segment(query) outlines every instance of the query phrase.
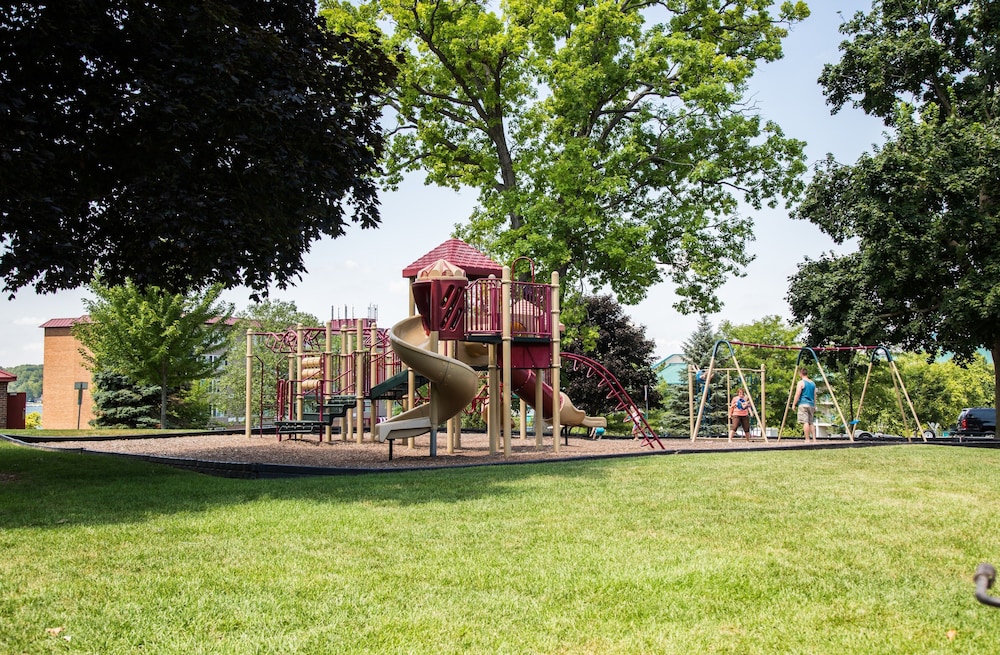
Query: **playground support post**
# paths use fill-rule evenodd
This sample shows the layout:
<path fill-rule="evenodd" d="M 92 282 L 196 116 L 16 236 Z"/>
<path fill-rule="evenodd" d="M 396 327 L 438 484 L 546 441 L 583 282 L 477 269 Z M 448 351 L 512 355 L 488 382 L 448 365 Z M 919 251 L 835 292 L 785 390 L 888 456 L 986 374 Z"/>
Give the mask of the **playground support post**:
<path fill-rule="evenodd" d="M 691 436 L 691 440 L 694 441 L 696 433 L 695 428 L 695 416 L 694 405 L 695 391 L 694 366 L 689 364 L 688 375 L 688 384 L 689 392 L 688 396 L 689 414 L 689 433 Z"/>
<path fill-rule="evenodd" d="M 503 397 L 502 406 L 499 416 L 500 429 L 503 435 L 503 453 L 505 457 L 509 457 L 511 453 L 511 437 L 512 393 L 511 385 L 512 371 L 511 361 L 512 353 L 511 270 L 508 265 L 502 268 L 502 290 L 501 295 L 502 317 L 502 330 L 501 334 L 502 352 L 502 361 Z"/>
<path fill-rule="evenodd" d="M 560 451 L 559 433 L 561 429 L 560 420 L 560 407 L 562 398 L 561 389 L 561 340 L 560 319 L 559 272 L 553 272 L 551 276 L 552 294 L 552 319 L 550 328 L 552 335 L 552 348 L 553 352 L 552 363 L 553 412 L 552 423 L 553 449 L 556 454 Z"/>
<path fill-rule="evenodd" d="M 249 438 L 252 432 L 252 423 L 251 419 L 252 409 L 252 395 L 253 385 L 252 381 L 253 371 L 252 358 L 253 360 L 253 335 L 252 330 L 248 328 L 246 332 L 246 355 L 245 370 L 246 374 L 245 387 L 245 401 L 244 428 L 245 436 Z"/>
<path fill-rule="evenodd" d="M 327 371 L 327 377 L 332 379 L 334 370 L 334 358 L 332 350 L 332 320 L 326 320 L 325 325 L 324 362 L 323 370 Z M 332 429 L 333 431 L 332 420 L 323 429 L 324 435 L 328 443 L 332 443 Z M 325 402 L 327 398 L 321 398 L 321 402 Z M 320 439 L 322 442 L 322 435 Z"/>
<path fill-rule="evenodd" d="M 340 331 L 340 342 L 341 346 L 339 359 L 341 364 L 340 369 L 340 376 L 341 380 L 346 380 L 346 376 L 350 369 L 349 364 L 350 360 L 351 336 L 347 328 L 346 324 L 341 324 Z M 345 416 L 340 419 L 341 425 L 341 441 L 348 441 L 353 434 L 353 420 L 350 412 L 345 412 Z"/>
<path fill-rule="evenodd" d="M 411 368 L 407 367 L 407 386 L 406 405 L 403 411 L 408 411 L 414 407 L 416 398 L 416 372 Z M 413 293 L 413 284 L 411 280 L 409 285 L 408 294 L 408 316 L 413 317 L 416 313 L 416 305 Z M 406 439 L 407 446 L 411 449 L 416 447 L 415 437 L 410 437 Z"/>
<path fill-rule="evenodd" d="M 450 418 L 447 423 L 447 443 L 446 452 L 450 455 L 455 453 L 459 433 L 458 426 L 460 422 L 461 412 L 458 416 Z M 444 343 L 445 356 L 452 358 L 457 357 L 457 341 L 449 340 Z"/>
<path fill-rule="evenodd" d="M 857 410 L 859 415 L 863 405 L 875 361 L 879 351 L 883 351 L 889 365 L 898 404 L 904 423 L 904 430 L 909 431 L 905 426 L 906 416 L 902 403 L 901 394 L 905 399 L 909 410 L 923 441 L 927 441 L 926 435 L 923 431 L 922 427 L 899 371 L 891 354 L 885 346 L 877 346 L 872 351 Z"/>
<path fill-rule="evenodd" d="M 355 374 L 354 387 L 356 402 L 355 410 L 357 415 L 356 422 L 357 431 L 356 440 L 356 444 L 362 444 L 364 435 L 364 401 L 363 390 L 365 369 L 363 360 L 364 348 L 364 332 L 363 321 L 356 321 L 356 341 L 354 353 L 354 370 Z"/>
<path fill-rule="evenodd" d="M 304 401 L 303 366 L 302 362 L 304 354 L 304 336 L 303 331 L 304 327 L 302 323 L 298 323 L 296 327 L 295 380 L 295 420 L 303 421 Z"/>
<path fill-rule="evenodd" d="M 543 418 L 544 396 L 544 381 L 540 371 L 536 371 L 535 382 L 535 405 L 533 422 L 534 426 L 536 448 L 541 448 L 543 444 L 544 423 Z"/>

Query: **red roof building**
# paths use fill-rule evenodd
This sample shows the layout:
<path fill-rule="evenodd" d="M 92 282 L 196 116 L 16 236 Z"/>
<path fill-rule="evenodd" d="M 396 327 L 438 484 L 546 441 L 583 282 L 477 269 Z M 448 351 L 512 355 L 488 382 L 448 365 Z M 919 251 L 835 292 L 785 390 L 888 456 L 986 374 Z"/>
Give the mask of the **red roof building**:
<path fill-rule="evenodd" d="M 48 320 L 39 327 L 44 328 L 42 396 L 44 404 L 43 427 L 47 429 L 69 429 L 86 428 L 94 417 L 90 385 L 91 375 L 80 352 L 80 343 L 72 333 L 72 329 L 76 324 L 90 321 L 88 315 L 74 318 L 56 318 Z M 76 386 L 81 383 L 87 383 L 87 389 L 81 389 Z"/>
<path fill-rule="evenodd" d="M 8 411 L 10 399 L 8 397 L 8 384 L 17 380 L 16 376 L 0 368 L 0 429 L 11 427 L 23 428 L 23 419 L 17 420 L 12 418 L 12 422 L 8 425 Z"/>

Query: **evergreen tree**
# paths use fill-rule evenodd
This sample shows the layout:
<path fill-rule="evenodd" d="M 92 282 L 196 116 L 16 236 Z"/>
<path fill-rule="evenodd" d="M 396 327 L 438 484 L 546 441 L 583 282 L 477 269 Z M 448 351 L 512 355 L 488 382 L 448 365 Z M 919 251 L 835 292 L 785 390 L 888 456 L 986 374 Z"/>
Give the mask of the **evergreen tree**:
<path fill-rule="evenodd" d="M 673 400 L 672 413 L 678 413 L 681 397 L 685 403 L 685 412 L 691 412 L 691 406 L 696 417 L 703 398 L 705 384 L 710 388 L 699 428 L 699 436 L 727 434 L 727 392 L 725 376 L 713 375 L 711 381 L 706 378 L 715 345 L 721 336 L 705 316 L 701 316 L 695 330 L 687 340 L 681 344 L 685 359 L 694 370 L 694 399 L 686 390 Z M 714 365 L 716 369 L 729 366 L 728 350 L 720 350 Z"/>
<path fill-rule="evenodd" d="M 159 423 L 160 386 L 136 384 L 127 376 L 108 370 L 95 370 L 92 375 L 93 388 L 92 393 L 96 417 L 89 422 L 96 428 L 156 428 Z"/>

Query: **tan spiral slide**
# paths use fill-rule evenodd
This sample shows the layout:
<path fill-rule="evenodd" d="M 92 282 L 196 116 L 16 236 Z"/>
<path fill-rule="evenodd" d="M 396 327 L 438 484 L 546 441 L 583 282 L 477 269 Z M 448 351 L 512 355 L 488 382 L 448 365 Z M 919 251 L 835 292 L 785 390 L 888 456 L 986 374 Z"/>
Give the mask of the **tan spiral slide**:
<path fill-rule="evenodd" d="M 392 327 L 389 334 L 391 346 L 403 362 L 414 371 L 428 379 L 433 385 L 430 401 L 405 412 L 387 419 L 378 425 L 378 441 L 415 437 L 431 431 L 432 408 L 434 408 L 438 424 L 443 423 L 457 414 L 470 403 L 477 393 L 478 377 L 475 371 L 465 363 L 429 350 L 430 340 L 422 324 L 421 317 L 417 315 L 403 320 Z"/>

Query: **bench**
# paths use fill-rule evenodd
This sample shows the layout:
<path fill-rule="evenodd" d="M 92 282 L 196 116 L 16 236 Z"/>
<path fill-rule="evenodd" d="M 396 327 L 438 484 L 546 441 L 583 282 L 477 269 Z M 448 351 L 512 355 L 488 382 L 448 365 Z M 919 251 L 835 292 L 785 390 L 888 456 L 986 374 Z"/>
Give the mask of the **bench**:
<path fill-rule="evenodd" d="M 284 420 L 275 422 L 276 432 L 280 442 L 282 435 L 314 434 L 322 436 L 326 428 L 332 425 L 334 416 L 330 414 L 325 416 L 323 420 Z"/>
<path fill-rule="evenodd" d="M 352 395 L 339 395 L 330 397 L 323 405 L 323 415 L 314 412 L 305 414 L 303 420 L 285 420 L 275 421 L 276 432 L 280 441 L 282 435 L 316 434 L 322 436 L 328 426 L 332 426 L 335 418 L 343 418 L 356 406 L 356 397 Z"/>

